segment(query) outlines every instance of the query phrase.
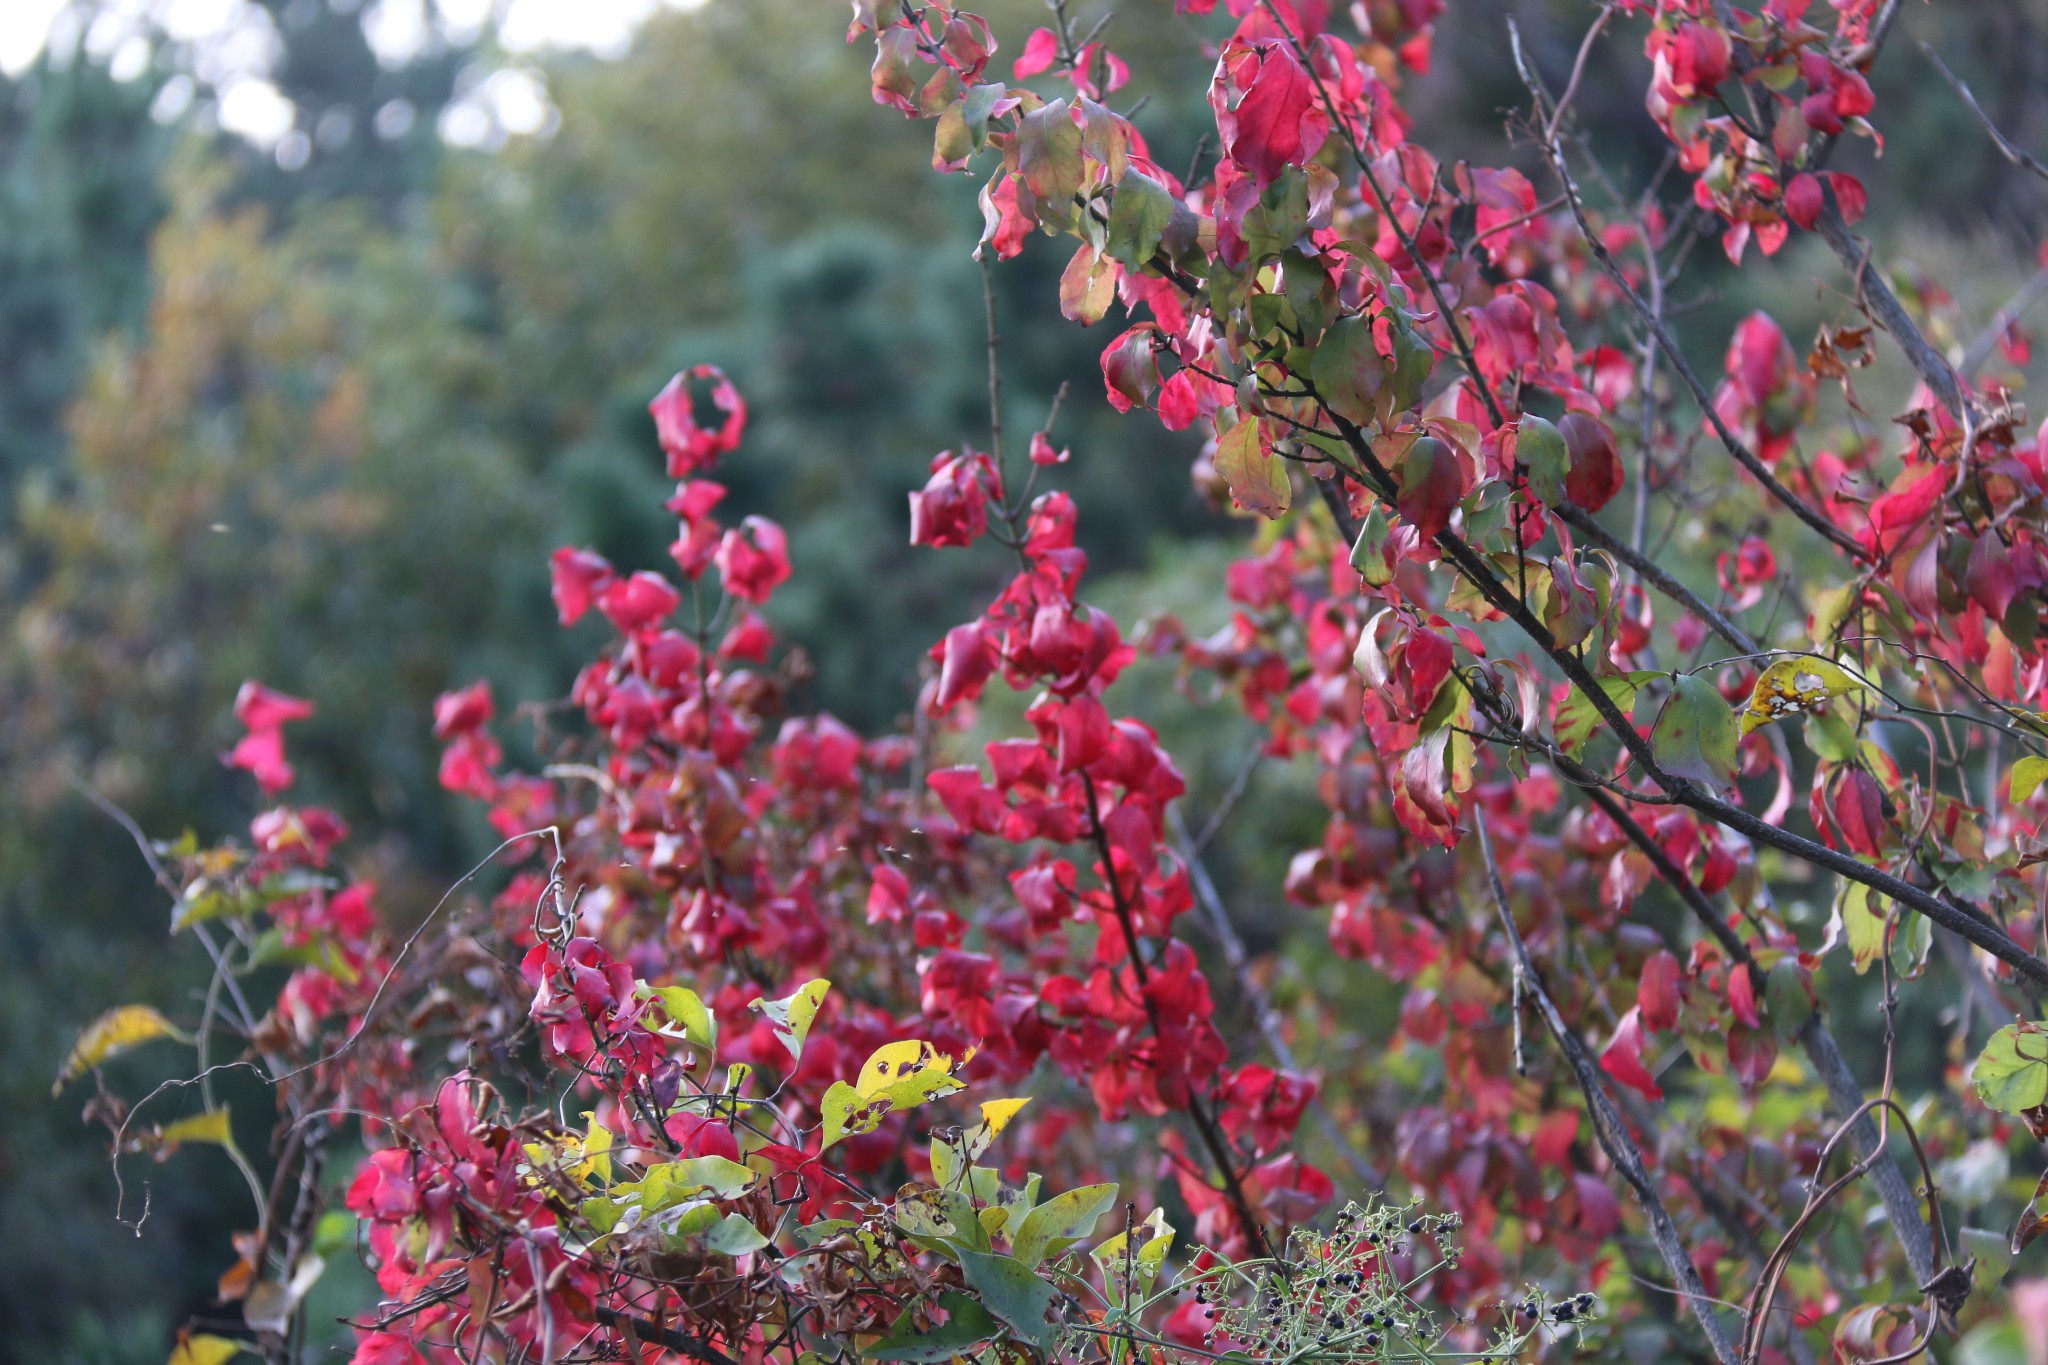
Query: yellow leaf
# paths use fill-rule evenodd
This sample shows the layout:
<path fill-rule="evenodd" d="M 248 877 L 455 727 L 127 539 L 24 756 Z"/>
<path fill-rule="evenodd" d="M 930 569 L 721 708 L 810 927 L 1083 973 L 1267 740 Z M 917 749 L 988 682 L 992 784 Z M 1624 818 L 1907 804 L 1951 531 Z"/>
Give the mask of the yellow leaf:
<path fill-rule="evenodd" d="M 183 1337 L 168 1359 L 167 1365 L 221 1365 L 244 1350 L 242 1343 L 219 1336 L 201 1334 Z"/>
<path fill-rule="evenodd" d="M 219 1109 L 178 1121 L 163 1129 L 159 1136 L 164 1143 L 209 1143 L 226 1147 L 233 1147 L 229 1110 L 224 1107 Z"/>
<path fill-rule="evenodd" d="M 968 1161 L 978 1160 L 1018 1112 L 1030 1102 L 1029 1097 L 985 1101 L 980 1107 L 982 1122 L 964 1135 Z"/>
<path fill-rule="evenodd" d="M 790 1052 L 793 1060 L 800 1059 L 809 1030 L 830 987 L 829 980 L 817 979 L 806 983 L 790 996 L 774 1001 L 759 999 L 750 1002 L 750 1008 L 760 1013 L 770 1021 L 779 1039 Z"/>
<path fill-rule="evenodd" d="M 2009 800 L 2016 805 L 2027 801 L 2048 777 L 2048 760 L 2038 756 L 2029 755 L 2018 760 L 2012 769 L 2009 787 Z"/>
<path fill-rule="evenodd" d="M 583 1111 L 587 1126 L 587 1134 L 580 1147 L 586 1159 L 572 1169 L 571 1174 L 580 1182 L 587 1184 L 590 1176 L 594 1174 L 602 1182 L 609 1183 L 612 1173 L 610 1151 L 613 1145 L 613 1135 L 595 1119 L 593 1111 Z"/>
<path fill-rule="evenodd" d="M 937 1052 L 927 1041 L 907 1040 L 885 1045 L 873 1052 L 861 1070 L 854 1087 L 862 1098 L 871 1098 L 907 1079 L 929 1071 L 945 1076 L 950 1074 L 954 1066 L 954 1058 Z M 974 1054 L 970 1048 L 961 1062 L 963 1066 Z"/>
<path fill-rule="evenodd" d="M 173 1026 L 154 1008 L 142 1005 L 116 1007 L 102 1015 L 83 1031 L 65 1058 L 52 1091 L 53 1095 L 60 1093 L 67 1083 L 113 1056 L 146 1042 L 162 1037 L 170 1037 L 189 1042 L 189 1037 Z"/>
<path fill-rule="evenodd" d="M 1832 662 L 1812 656 L 1800 655 L 1778 660 L 1761 672 L 1741 719 L 1741 734 L 1746 734 L 1785 715 L 1809 712 L 1830 699 L 1865 689 L 1866 684 Z"/>

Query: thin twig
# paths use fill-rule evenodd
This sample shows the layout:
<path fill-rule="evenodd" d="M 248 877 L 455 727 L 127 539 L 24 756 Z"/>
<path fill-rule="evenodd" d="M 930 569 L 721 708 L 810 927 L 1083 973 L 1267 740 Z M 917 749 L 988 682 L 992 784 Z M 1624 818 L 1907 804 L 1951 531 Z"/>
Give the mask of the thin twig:
<path fill-rule="evenodd" d="M 1177 805 L 1168 809 L 1168 820 L 1176 851 L 1188 869 L 1195 897 L 1271 1052 L 1284 1070 L 1300 1074 L 1301 1068 L 1285 1035 L 1282 1017 L 1259 982 L 1251 975 L 1249 954 L 1231 922 L 1210 875 L 1200 859 L 1199 848 L 1190 841 Z M 1384 1189 L 1384 1175 L 1357 1149 L 1318 1097 L 1310 1102 L 1320 1128 L 1346 1161 L 1356 1178 L 1370 1190 Z"/>
<path fill-rule="evenodd" d="M 1652 1239 L 1681 1293 L 1697 1318 L 1720 1365 L 1737 1365 L 1736 1352 L 1673 1222 L 1656 1191 L 1648 1171 L 1585 1046 L 1565 1022 L 1544 987 L 1513 918 L 1483 810 L 1474 805 L 1474 824 L 1498 914 L 1524 985 L 1551 1035 L 1562 1049 L 1586 1101 L 1597 1140 L 1628 1185 L 1649 1222 Z"/>
<path fill-rule="evenodd" d="M 1942 59 L 1931 44 L 1923 40 L 1918 46 L 1968 106 L 2004 158 L 2011 164 L 2048 181 L 2048 166 L 2019 147 L 1999 129 L 1980 104 L 1970 87 L 1957 76 Z"/>

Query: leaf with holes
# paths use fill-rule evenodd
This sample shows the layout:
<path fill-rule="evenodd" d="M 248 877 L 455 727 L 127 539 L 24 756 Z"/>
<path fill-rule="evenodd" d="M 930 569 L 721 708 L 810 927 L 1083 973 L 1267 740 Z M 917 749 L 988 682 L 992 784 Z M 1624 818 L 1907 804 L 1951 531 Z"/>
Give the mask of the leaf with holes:
<path fill-rule="evenodd" d="M 1026 1266 L 1035 1267 L 1047 1257 L 1054 1257 L 1087 1234 L 1115 1201 L 1118 1191 L 1116 1184 L 1098 1184 L 1069 1190 L 1046 1201 L 1031 1210 L 1011 1238 L 1013 1254 Z"/>

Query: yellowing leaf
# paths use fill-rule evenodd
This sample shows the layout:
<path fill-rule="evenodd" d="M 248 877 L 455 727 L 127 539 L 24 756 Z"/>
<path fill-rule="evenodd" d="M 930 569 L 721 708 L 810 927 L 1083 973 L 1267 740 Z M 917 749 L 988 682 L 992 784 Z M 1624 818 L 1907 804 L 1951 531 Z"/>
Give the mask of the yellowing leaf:
<path fill-rule="evenodd" d="M 942 1076 L 951 1074 L 955 1060 L 949 1055 L 939 1053 L 926 1041 L 906 1040 L 884 1045 L 873 1052 L 863 1066 L 854 1086 L 863 1098 L 871 1098 L 901 1082 L 928 1071 L 935 1071 Z M 974 1055 L 971 1048 L 961 1060 L 962 1065 Z"/>
<path fill-rule="evenodd" d="M 612 1172 L 610 1153 L 614 1137 L 596 1118 L 593 1111 L 583 1111 L 588 1133 L 582 1139 L 568 1133 L 548 1143 L 525 1144 L 524 1149 L 533 1166 L 554 1169 L 588 1188 L 592 1176 L 609 1185 Z M 537 1173 L 532 1179 L 540 1183 Z"/>
<path fill-rule="evenodd" d="M 980 1107 L 981 1122 L 962 1135 L 968 1161 L 978 1160 L 1008 1124 L 1030 1101 L 1029 1097 L 985 1101 Z"/>
<path fill-rule="evenodd" d="M 2009 788 L 2009 800 L 2014 804 L 2020 804 L 2028 800 L 2048 777 L 2048 758 L 2030 755 L 2018 760 L 2011 771 Z"/>
<path fill-rule="evenodd" d="M 110 1058 L 141 1044 L 164 1036 L 188 1042 L 190 1038 L 172 1025 L 154 1008 L 142 1005 L 116 1007 L 102 1015 L 83 1031 L 65 1058 L 52 1091 L 56 1095 L 73 1079 Z"/>
<path fill-rule="evenodd" d="M 863 1066 L 856 1084 L 835 1082 L 822 1099 L 822 1147 L 830 1147 L 846 1137 L 874 1131 L 888 1114 L 963 1090 L 966 1084 L 953 1074 L 956 1065 L 963 1066 L 974 1056 L 972 1048 L 958 1060 L 934 1050 L 929 1043 L 908 1039 L 878 1048 Z"/>
<path fill-rule="evenodd" d="M 166 1365 L 221 1365 L 245 1349 L 242 1343 L 216 1335 L 198 1334 L 183 1337 L 169 1357 Z"/>
<path fill-rule="evenodd" d="M 642 987 L 643 991 L 659 1002 L 670 1023 L 655 1030 L 664 1036 L 679 1039 L 704 1050 L 707 1055 L 715 1056 L 718 1036 L 717 1019 L 696 993 L 684 987 L 669 986 L 665 987 Z"/>
<path fill-rule="evenodd" d="M 770 1021 L 779 1039 L 790 1052 L 793 1060 L 800 1059 L 808 1032 L 830 987 L 829 980 L 818 979 L 806 983 L 790 996 L 772 1001 L 757 999 L 750 1003 L 750 1008 L 760 1013 Z"/>
<path fill-rule="evenodd" d="M 1870 889 L 1862 883 L 1843 881 L 1837 909 L 1846 943 L 1850 950 L 1855 971 L 1860 975 L 1885 954 L 1888 919 L 1881 909 L 1872 906 Z"/>
<path fill-rule="evenodd" d="M 1778 660 L 1761 672 L 1741 720 L 1741 734 L 1746 734 L 1785 715 L 1808 713 L 1829 699 L 1865 689 L 1865 684 L 1831 661 L 1802 655 Z"/>
<path fill-rule="evenodd" d="M 207 1143 L 228 1147 L 233 1147 L 229 1110 L 225 1107 L 175 1122 L 162 1130 L 158 1137 L 166 1144 L 179 1143 Z"/>
<path fill-rule="evenodd" d="M 1287 468 L 1281 458 L 1270 451 L 1270 442 L 1261 435 L 1262 420 L 1247 416 L 1219 436 L 1214 457 L 1215 472 L 1223 478 L 1237 506 L 1270 519 L 1283 515 L 1291 504 L 1292 487 Z"/>

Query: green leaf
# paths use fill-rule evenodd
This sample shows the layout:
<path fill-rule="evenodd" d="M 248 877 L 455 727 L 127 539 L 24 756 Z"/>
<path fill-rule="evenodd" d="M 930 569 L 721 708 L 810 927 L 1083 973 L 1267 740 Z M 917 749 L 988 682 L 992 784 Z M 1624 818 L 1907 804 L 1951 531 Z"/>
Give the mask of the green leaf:
<path fill-rule="evenodd" d="M 1575 687 L 1557 706 L 1554 722 L 1554 731 L 1559 747 L 1575 757 L 1603 724 L 1600 713 L 1589 696 Z M 1630 676 L 1616 675 L 1596 679 L 1599 687 L 1624 715 L 1633 708 L 1639 688 Z"/>
<path fill-rule="evenodd" d="M 1047 1321 L 1046 1314 L 1058 1298 L 1056 1290 L 1014 1257 L 962 1249 L 959 1254 L 963 1275 L 989 1311 L 1008 1325 L 1019 1339 L 1044 1351 L 1050 1349 L 1058 1337 L 1058 1325 Z"/>
<path fill-rule="evenodd" d="M 1823 591 L 1816 596 L 1808 620 L 1808 634 L 1819 648 L 1832 648 L 1836 636 L 1861 599 L 1861 590 L 1857 584 L 1850 583 L 1835 589 Z"/>
<path fill-rule="evenodd" d="M 1118 183 L 1112 199 L 1105 248 L 1107 256 L 1134 270 L 1144 269 L 1158 250 L 1162 237 L 1173 219 L 1176 206 L 1175 198 L 1163 184 L 1142 172 L 1132 169 Z"/>
<path fill-rule="evenodd" d="M 2035 1024 L 2022 1021 L 2004 1027 L 1991 1037 L 1972 1070 L 1972 1082 L 1982 1103 L 1995 1111 L 2015 1116 L 2048 1100 L 2048 1034 Z"/>
<path fill-rule="evenodd" d="M 673 1028 L 681 1030 L 679 1035 L 666 1028 L 655 1030 L 664 1036 L 679 1037 L 687 1043 L 702 1049 L 709 1056 L 715 1056 L 718 1034 L 717 1020 L 695 991 L 679 986 L 641 988 L 660 1003 Z"/>
<path fill-rule="evenodd" d="M 1325 332 L 1314 353 L 1309 372 L 1310 379 L 1323 403 L 1332 411 L 1359 426 L 1369 425 L 1376 419 L 1376 401 L 1392 368 L 1374 345 L 1370 321 L 1357 315 L 1338 319 Z"/>
<path fill-rule="evenodd" d="M 2031 797 L 2048 777 L 2048 758 L 2029 755 L 2018 760 L 2012 769 L 2009 787 L 2009 801 L 2014 804 L 2023 803 Z"/>
<path fill-rule="evenodd" d="M 948 1360 L 990 1339 L 1000 1331 L 1000 1324 L 982 1305 L 955 1291 L 945 1290 L 939 1293 L 937 1303 L 948 1314 L 946 1323 L 914 1334 L 907 1330 L 908 1311 L 899 1319 L 889 1335 L 862 1353 L 865 1359 L 880 1361 L 922 1362 L 928 1363 Z"/>
<path fill-rule="evenodd" d="M 1392 580 L 1394 569 L 1386 552 L 1391 529 L 1383 507 L 1376 502 L 1366 515 L 1350 554 L 1350 563 L 1369 587 L 1380 587 Z"/>
<path fill-rule="evenodd" d="M 1980 1294 L 1988 1294 L 1995 1290 L 2004 1277 L 2013 1256 L 2007 1236 L 1990 1230 L 1966 1227 L 1959 1230 L 1959 1239 L 1965 1253 L 1974 1260 L 1973 1285 Z"/>
<path fill-rule="evenodd" d="M 1788 1039 L 1795 1037 L 1815 1012 L 1816 1005 L 1809 974 L 1796 957 L 1786 957 L 1774 964 L 1766 976 L 1765 995 L 1768 1018 L 1781 1037 Z"/>
<path fill-rule="evenodd" d="M 1118 1185 L 1107 1183 L 1076 1188 L 1055 1196 L 1030 1211 L 1011 1238 L 1013 1256 L 1028 1267 L 1036 1267 L 1041 1261 L 1090 1232 L 1099 1218 L 1114 1204 L 1118 1193 Z"/>
<path fill-rule="evenodd" d="M 1807 747 L 1819 757 L 1829 762 L 1840 764 L 1853 761 L 1857 752 L 1859 743 L 1853 727 L 1835 710 L 1810 714 L 1805 721 L 1804 732 Z"/>
<path fill-rule="evenodd" d="M 340 1210 L 332 1210 L 321 1215 L 315 1226 L 312 1248 L 314 1253 L 330 1260 L 354 1247 L 358 1233 L 358 1220 L 350 1213 Z"/>
<path fill-rule="evenodd" d="M 703 1238 L 703 1246 L 712 1251 L 735 1257 L 753 1252 L 768 1244 L 770 1239 L 759 1230 L 753 1222 L 737 1212 L 729 1212 Z"/>
<path fill-rule="evenodd" d="M 1019 170 L 1025 187 L 1039 201 L 1049 220 L 1064 222 L 1072 213 L 1071 202 L 1080 186 L 1084 170 L 1082 151 L 1082 131 L 1072 118 L 1067 102 L 1060 98 L 1018 118 L 1016 138 Z"/>
<path fill-rule="evenodd" d="M 817 979 L 805 984 L 790 996 L 774 1001 L 759 999 L 750 1002 L 750 1008 L 760 1013 L 769 1020 L 779 1039 L 790 1052 L 793 1061 L 800 1059 L 808 1032 L 830 987 L 829 980 Z"/>
<path fill-rule="evenodd" d="M 1239 506 L 1267 518 L 1276 518 L 1285 513 L 1291 504 L 1291 481 L 1283 461 L 1270 453 L 1261 437 L 1261 419 L 1243 416 L 1234 426 L 1219 435 L 1214 465 Z"/>
<path fill-rule="evenodd" d="M 612 1197 L 623 1204 L 637 1202 L 648 1213 L 656 1212 L 707 1194 L 720 1199 L 736 1198 L 753 1185 L 757 1178 L 756 1173 L 747 1167 L 724 1157 L 712 1155 L 659 1163 L 648 1168 L 642 1180 L 612 1186 Z"/>
<path fill-rule="evenodd" d="M 1134 1249 L 1129 1247 L 1131 1232 L 1121 1231 L 1099 1244 L 1090 1254 L 1097 1265 L 1113 1303 L 1126 1302 L 1125 1289 L 1129 1290 L 1128 1299 L 1143 1299 L 1160 1270 L 1175 1238 L 1175 1231 L 1165 1220 L 1163 1210 L 1154 1207 L 1150 1217 L 1136 1230 L 1142 1238 Z"/>
<path fill-rule="evenodd" d="M 1396 413 L 1414 407 L 1420 400 L 1423 388 L 1435 367 L 1437 354 L 1429 342 L 1416 333 L 1405 313 L 1393 312 L 1393 337 L 1395 361 L 1392 407 Z"/>
<path fill-rule="evenodd" d="M 1894 975 L 1902 979 L 1916 979 L 1923 970 L 1932 945 L 1932 923 L 1923 916 L 1916 914 L 1902 915 L 1893 933 L 1890 951 L 1891 964 Z"/>
<path fill-rule="evenodd" d="M 1566 477 L 1570 468 L 1569 448 L 1559 429 L 1545 418 L 1532 414 L 1523 414 L 1517 425 L 1516 457 L 1526 470 L 1530 489 L 1545 506 L 1556 507 L 1566 502 Z"/>
<path fill-rule="evenodd" d="M 1665 701 L 1650 735 L 1654 758 L 1665 772 L 1720 788 L 1732 787 L 1736 774 L 1739 731 L 1734 714 L 1713 684 L 1698 675 L 1680 675 L 1675 679 L 1672 695 Z"/>

